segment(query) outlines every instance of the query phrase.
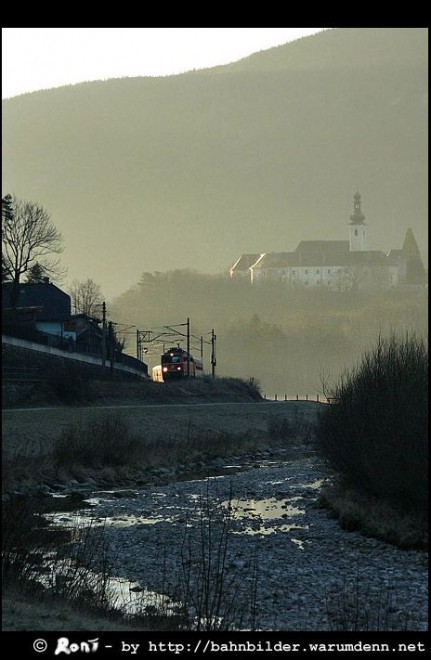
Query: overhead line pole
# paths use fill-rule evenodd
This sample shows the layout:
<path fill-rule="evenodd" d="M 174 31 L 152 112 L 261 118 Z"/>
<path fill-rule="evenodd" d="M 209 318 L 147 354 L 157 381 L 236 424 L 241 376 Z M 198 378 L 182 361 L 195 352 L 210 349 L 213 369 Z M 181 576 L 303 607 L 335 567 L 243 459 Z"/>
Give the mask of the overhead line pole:
<path fill-rule="evenodd" d="M 107 302 L 103 301 L 102 306 L 102 366 L 105 367 L 106 357 L 106 303 Z"/>
<path fill-rule="evenodd" d="M 215 329 L 212 329 L 211 334 L 211 360 L 212 378 L 215 378 L 216 356 L 215 348 L 216 336 L 214 330 Z"/>
<path fill-rule="evenodd" d="M 188 316 L 187 318 L 187 368 L 187 377 L 190 378 L 190 320 Z"/>

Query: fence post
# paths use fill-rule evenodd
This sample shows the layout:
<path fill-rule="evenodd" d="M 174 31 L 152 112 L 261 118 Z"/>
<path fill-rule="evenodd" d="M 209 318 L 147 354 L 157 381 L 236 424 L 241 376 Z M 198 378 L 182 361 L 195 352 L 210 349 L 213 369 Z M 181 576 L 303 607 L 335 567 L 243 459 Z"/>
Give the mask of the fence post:
<path fill-rule="evenodd" d="M 285 394 L 284 400 L 287 401 L 287 395 Z"/>
<path fill-rule="evenodd" d="M 296 401 L 298 401 L 298 393 L 296 396 Z"/>
<path fill-rule="evenodd" d="M 306 401 L 308 401 L 308 394 L 306 394 Z"/>
<path fill-rule="evenodd" d="M 277 401 L 277 394 L 275 394 L 275 401 Z"/>
<path fill-rule="evenodd" d="M 317 394 L 317 402 L 319 402 L 319 394 Z"/>

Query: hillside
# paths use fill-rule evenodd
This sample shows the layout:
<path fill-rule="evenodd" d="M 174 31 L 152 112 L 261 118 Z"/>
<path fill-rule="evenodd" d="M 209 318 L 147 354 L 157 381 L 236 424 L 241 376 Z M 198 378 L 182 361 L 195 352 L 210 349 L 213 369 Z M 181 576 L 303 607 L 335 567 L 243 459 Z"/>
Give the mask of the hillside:
<path fill-rule="evenodd" d="M 3 101 L 3 191 L 44 204 L 64 236 L 66 248 L 63 259 L 69 270 L 69 279 L 93 277 L 109 299 L 136 283 L 143 272 L 189 267 L 212 274 L 226 270 L 241 253 L 294 249 L 301 239 L 346 239 L 353 192 L 361 190 L 371 249 L 400 248 L 407 226 L 412 228 L 424 258 L 427 262 L 427 55 L 427 30 L 423 28 L 345 28 L 329 30 L 252 56 L 226 66 L 162 78 L 128 78 L 82 84 L 24 95 Z"/>

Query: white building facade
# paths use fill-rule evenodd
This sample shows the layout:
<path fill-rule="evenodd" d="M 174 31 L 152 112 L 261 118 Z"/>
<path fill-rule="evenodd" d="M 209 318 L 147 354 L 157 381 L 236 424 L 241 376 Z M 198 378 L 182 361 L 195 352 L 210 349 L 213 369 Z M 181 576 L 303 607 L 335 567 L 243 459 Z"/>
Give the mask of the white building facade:
<path fill-rule="evenodd" d="M 293 287 L 330 289 L 338 291 L 355 290 L 384 290 L 398 286 L 406 281 L 409 270 L 408 264 L 414 262 L 414 268 L 410 268 L 410 272 L 414 272 L 415 283 L 421 284 L 426 278 L 419 251 L 411 229 L 407 230 L 405 242 L 401 250 L 393 250 L 387 254 L 381 251 L 368 250 L 365 218 L 361 210 L 361 195 L 357 192 L 354 196 L 354 206 L 353 213 L 350 217 L 349 240 L 339 241 L 320 240 L 314 241 L 301 241 L 295 251 L 242 255 L 235 263 L 229 271 L 231 278 L 247 279 L 252 284 L 267 281 L 277 281 Z"/>

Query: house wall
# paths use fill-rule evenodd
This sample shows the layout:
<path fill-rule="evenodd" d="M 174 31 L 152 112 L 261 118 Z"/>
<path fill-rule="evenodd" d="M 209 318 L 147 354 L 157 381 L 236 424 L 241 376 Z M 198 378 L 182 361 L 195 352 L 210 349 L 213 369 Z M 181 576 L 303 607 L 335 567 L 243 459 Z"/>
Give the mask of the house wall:
<path fill-rule="evenodd" d="M 338 291 L 344 291 L 353 289 L 360 290 L 385 290 L 397 285 L 399 281 L 399 274 L 397 266 L 332 266 L 301 266 L 278 268 L 265 268 L 251 269 L 251 282 L 255 284 L 264 281 L 278 281 L 283 282 L 290 286 L 317 287 L 327 288 Z"/>
<path fill-rule="evenodd" d="M 64 329 L 64 324 L 61 322 L 37 321 L 35 325 L 38 330 L 45 333 L 66 339 L 71 338 L 74 340 L 76 339 L 76 332 L 66 331 Z"/>

